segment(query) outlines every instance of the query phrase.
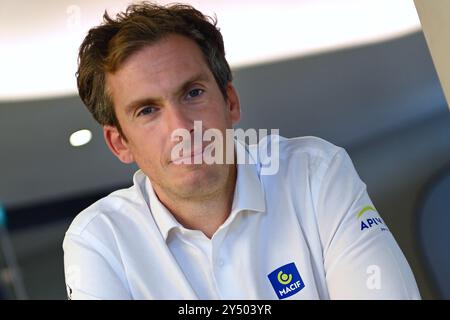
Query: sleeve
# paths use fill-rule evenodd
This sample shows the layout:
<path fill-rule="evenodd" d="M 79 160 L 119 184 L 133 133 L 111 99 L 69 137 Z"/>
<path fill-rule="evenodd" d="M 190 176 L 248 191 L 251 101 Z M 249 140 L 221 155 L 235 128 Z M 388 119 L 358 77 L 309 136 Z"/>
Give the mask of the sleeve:
<path fill-rule="evenodd" d="M 98 300 L 102 299 L 113 300 L 122 300 L 131 299 L 125 278 L 121 273 L 121 268 L 119 263 L 115 257 L 96 239 L 90 235 L 83 233 L 83 237 L 72 234 L 66 234 L 63 244 L 64 256 L 64 268 L 67 293 L 70 300 Z"/>
<path fill-rule="evenodd" d="M 326 278 L 330 299 L 420 299 L 420 295 L 412 272 L 405 257 L 385 223 L 377 211 L 366 190 L 366 185 L 362 182 L 355 169 L 352 162 L 345 149 L 340 147 L 329 163 L 322 177 L 317 204 L 317 211 L 319 231 L 321 237 Z"/>

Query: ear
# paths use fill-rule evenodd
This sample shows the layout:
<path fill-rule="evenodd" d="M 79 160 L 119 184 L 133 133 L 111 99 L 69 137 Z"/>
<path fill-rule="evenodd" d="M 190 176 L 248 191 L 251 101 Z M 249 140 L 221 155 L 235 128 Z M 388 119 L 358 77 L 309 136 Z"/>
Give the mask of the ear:
<path fill-rule="evenodd" d="M 127 141 L 123 138 L 118 129 L 114 126 L 104 125 L 103 128 L 103 132 L 105 140 L 109 148 L 116 157 L 122 162 L 128 164 L 134 162 L 134 158 L 128 145 Z"/>
<path fill-rule="evenodd" d="M 240 112 L 240 104 L 236 89 L 234 87 L 231 82 L 228 82 L 227 87 L 228 102 L 228 106 L 232 123 L 233 125 L 239 122 L 241 113 Z"/>

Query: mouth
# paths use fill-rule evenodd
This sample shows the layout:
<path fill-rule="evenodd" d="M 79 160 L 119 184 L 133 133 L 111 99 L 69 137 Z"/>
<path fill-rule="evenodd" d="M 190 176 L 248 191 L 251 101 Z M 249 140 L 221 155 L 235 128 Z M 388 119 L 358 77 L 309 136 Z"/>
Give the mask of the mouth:
<path fill-rule="evenodd" d="M 170 162 L 171 163 L 179 165 L 180 164 L 194 164 L 194 159 L 197 157 L 202 156 L 206 149 L 211 147 L 212 143 L 207 144 L 209 145 L 204 145 L 200 148 L 193 149 L 190 153 L 181 157 L 179 157 L 175 159 L 171 159 Z M 203 158 L 200 159 L 202 159 L 201 163 L 203 163 Z"/>

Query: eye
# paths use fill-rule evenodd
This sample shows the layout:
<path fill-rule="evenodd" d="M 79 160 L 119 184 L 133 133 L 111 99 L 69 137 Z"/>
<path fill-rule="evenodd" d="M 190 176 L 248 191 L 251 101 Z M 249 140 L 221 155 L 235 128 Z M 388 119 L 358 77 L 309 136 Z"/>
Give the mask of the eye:
<path fill-rule="evenodd" d="M 143 108 L 138 112 L 137 116 L 147 115 L 150 114 L 154 113 L 157 109 L 156 108 L 151 106 L 148 106 Z"/>
<path fill-rule="evenodd" d="M 202 89 L 197 89 L 199 88 L 191 90 L 190 90 L 188 94 L 188 98 L 195 98 L 199 96 L 204 93 L 204 90 Z"/>

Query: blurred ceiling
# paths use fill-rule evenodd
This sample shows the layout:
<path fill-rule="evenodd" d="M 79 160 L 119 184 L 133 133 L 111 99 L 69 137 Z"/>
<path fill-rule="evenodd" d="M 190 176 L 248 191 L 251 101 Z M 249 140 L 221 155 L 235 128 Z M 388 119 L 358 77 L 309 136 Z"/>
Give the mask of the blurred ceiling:
<path fill-rule="evenodd" d="M 218 24 L 224 36 L 228 60 L 233 67 L 238 67 L 310 54 L 381 41 L 404 35 L 420 29 L 420 23 L 412 0 L 405 1 L 377 0 L 242 0 L 188 0 L 187 2 L 209 15 L 218 17 Z M 105 9 L 112 15 L 124 9 L 130 1 L 120 0 L 44 0 L 38 1 L 16 0 L 1 0 L 0 5 L 0 38 L 2 45 L 0 52 L 0 100 L 7 101 L 41 98 L 57 97 L 76 93 L 74 74 L 76 70 L 77 50 L 88 30 L 101 22 L 102 15 Z M 174 1 L 157 1 L 162 4 Z"/>

